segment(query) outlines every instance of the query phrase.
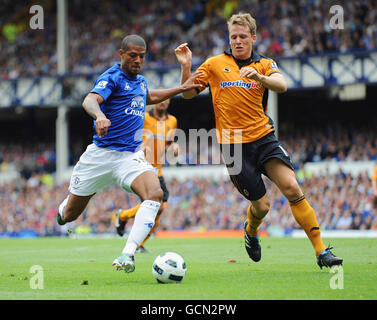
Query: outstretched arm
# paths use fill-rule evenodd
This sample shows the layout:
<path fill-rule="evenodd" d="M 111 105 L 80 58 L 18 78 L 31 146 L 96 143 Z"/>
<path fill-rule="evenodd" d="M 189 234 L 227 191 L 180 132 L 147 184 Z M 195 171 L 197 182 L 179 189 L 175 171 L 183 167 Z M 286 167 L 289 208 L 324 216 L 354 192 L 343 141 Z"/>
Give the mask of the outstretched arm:
<path fill-rule="evenodd" d="M 147 104 L 155 104 L 165 100 L 174 96 L 180 93 L 182 93 L 193 90 L 196 91 L 196 88 L 201 88 L 202 86 L 203 85 L 194 83 L 194 80 L 198 77 L 202 75 L 202 73 L 200 72 L 195 72 L 189 76 L 182 85 L 176 88 L 162 89 L 149 90 L 149 93 L 147 97 Z"/>
<path fill-rule="evenodd" d="M 188 47 L 188 43 L 184 43 L 180 45 L 175 49 L 175 51 L 176 57 L 181 66 L 181 83 L 183 83 L 190 77 L 191 73 L 192 52 L 191 51 Z M 184 99 L 190 99 L 196 96 L 198 93 L 196 89 L 194 89 L 183 92 L 182 95 Z"/>
<path fill-rule="evenodd" d="M 107 118 L 101 110 L 99 105 L 105 100 L 99 94 L 93 93 L 89 93 L 85 98 L 82 105 L 85 110 L 92 118 L 96 120 L 95 123 L 96 132 L 100 139 L 101 138 L 107 134 L 107 130 L 111 123 L 109 119 L 107 119 Z"/>

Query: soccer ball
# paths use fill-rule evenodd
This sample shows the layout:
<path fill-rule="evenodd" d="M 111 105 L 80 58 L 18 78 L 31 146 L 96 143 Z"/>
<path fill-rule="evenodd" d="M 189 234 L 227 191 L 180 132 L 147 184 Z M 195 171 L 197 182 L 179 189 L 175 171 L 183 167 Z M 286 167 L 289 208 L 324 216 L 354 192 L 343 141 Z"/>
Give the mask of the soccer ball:
<path fill-rule="evenodd" d="M 185 262 L 183 258 L 179 254 L 172 252 L 165 252 L 156 257 L 153 264 L 152 268 L 152 272 L 155 279 L 160 283 L 180 283 L 184 278 L 187 270 Z"/>

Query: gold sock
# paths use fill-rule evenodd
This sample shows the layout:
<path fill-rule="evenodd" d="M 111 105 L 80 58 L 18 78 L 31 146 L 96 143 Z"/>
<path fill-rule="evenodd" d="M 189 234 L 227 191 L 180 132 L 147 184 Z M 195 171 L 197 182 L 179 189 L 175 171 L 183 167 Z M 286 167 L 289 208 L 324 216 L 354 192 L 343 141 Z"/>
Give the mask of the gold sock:
<path fill-rule="evenodd" d="M 152 228 L 146 237 L 143 241 L 139 246 L 140 247 L 144 246 L 145 243 L 153 233 L 154 231 L 157 227 L 158 226 L 161 215 L 162 214 L 157 214 L 155 220 L 154 224 Z"/>
<path fill-rule="evenodd" d="M 140 204 L 132 208 L 124 210 L 120 214 L 120 220 L 122 221 L 126 221 L 131 218 L 134 218 L 136 214 L 136 213 L 140 207 Z"/>
<path fill-rule="evenodd" d="M 303 196 L 296 200 L 297 201 L 289 202 L 294 217 L 297 222 L 304 230 L 312 244 L 317 256 L 326 248 L 321 238 L 320 229 L 316 218 L 314 209 L 313 209 L 305 198 L 305 196 Z"/>
<path fill-rule="evenodd" d="M 247 210 L 248 222 L 248 224 L 246 228 L 247 233 L 252 236 L 257 236 L 259 233 L 259 227 L 263 220 L 263 218 L 261 219 L 256 217 L 253 211 L 253 210 L 251 203 Z"/>

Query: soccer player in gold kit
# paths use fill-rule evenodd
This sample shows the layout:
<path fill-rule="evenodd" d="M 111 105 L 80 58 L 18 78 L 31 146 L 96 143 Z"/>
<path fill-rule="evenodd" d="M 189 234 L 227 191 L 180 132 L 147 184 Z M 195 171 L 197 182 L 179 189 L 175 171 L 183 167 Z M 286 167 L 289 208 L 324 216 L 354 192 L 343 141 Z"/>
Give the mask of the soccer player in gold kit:
<path fill-rule="evenodd" d="M 217 134 L 223 155 L 231 180 L 240 193 L 251 202 L 247 212 L 247 219 L 244 224 L 245 238 L 245 248 L 250 258 L 257 263 L 261 258 L 261 249 L 259 238 L 259 227 L 270 208 L 270 203 L 262 177 L 262 173 L 274 182 L 288 200 L 294 217 L 300 226 L 304 229 L 314 248 L 318 265 L 322 268 L 342 264 L 343 260 L 332 253 L 322 242 L 320 230 L 314 210 L 306 199 L 297 181 L 290 158 L 274 134 L 274 125 L 272 119 L 266 114 L 268 90 L 283 92 L 287 91 L 286 82 L 275 61 L 259 54 L 252 49 L 256 39 L 256 21 L 249 13 L 238 13 L 229 18 L 228 25 L 230 48 L 222 54 L 209 58 L 197 69 L 204 74 L 194 80 L 203 86 L 181 93 L 185 99 L 191 99 L 206 87 L 210 87 L 216 121 Z M 186 42 L 177 47 L 175 51 L 177 59 L 181 66 L 181 78 L 182 84 L 191 74 L 191 66 L 192 54 Z M 239 155 L 241 164 L 237 168 L 230 163 Z"/>

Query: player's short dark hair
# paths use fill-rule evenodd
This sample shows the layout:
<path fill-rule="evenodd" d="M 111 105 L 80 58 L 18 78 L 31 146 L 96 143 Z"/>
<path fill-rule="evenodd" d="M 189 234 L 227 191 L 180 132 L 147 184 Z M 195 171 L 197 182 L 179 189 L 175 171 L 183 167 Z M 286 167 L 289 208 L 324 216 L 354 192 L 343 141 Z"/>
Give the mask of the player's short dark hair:
<path fill-rule="evenodd" d="M 126 51 L 128 48 L 130 44 L 131 44 L 144 47 L 146 48 L 146 43 L 144 39 L 141 36 L 137 35 L 129 35 L 125 37 L 124 37 L 122 41 L 121 48 L 122 50 Z"/>

